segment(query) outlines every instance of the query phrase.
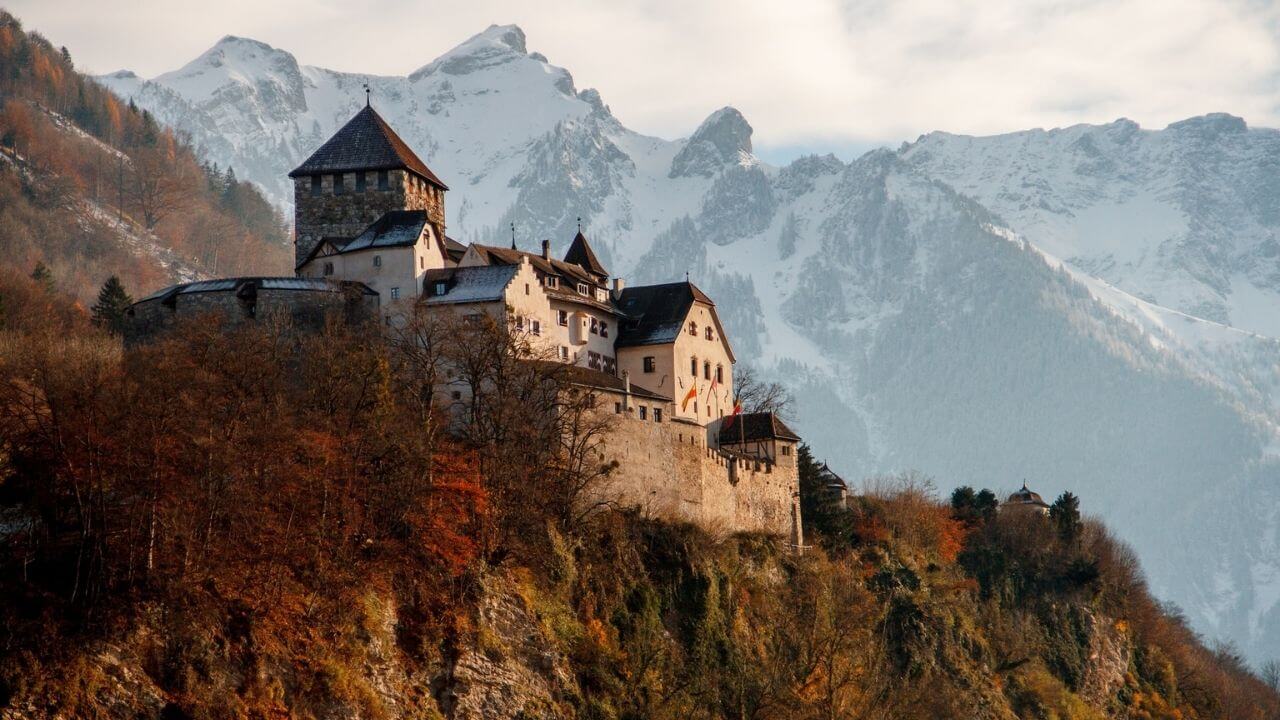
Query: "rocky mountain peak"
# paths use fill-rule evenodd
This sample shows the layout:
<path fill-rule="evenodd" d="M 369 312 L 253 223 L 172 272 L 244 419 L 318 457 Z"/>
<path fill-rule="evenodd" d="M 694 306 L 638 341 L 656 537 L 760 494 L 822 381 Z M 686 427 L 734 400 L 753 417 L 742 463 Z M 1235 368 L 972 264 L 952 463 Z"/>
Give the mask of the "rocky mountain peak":
<path fill-rule="evenodd" d="M 714 175 L 726 166 L 738 164 L 745 158 L 751 158 L 753 129 L 740 112 L 735 108 L 727 106 L 712 113 L 696 130 L 673 160 L 669 176 L 673 178 L 700 175 L 706 177 Z"/>
<path fill-rule="evenodd" d="M 1167 129 L 1172 131 L 1189 132 L 1206 136 L 1241 133 L 1246 132 L 1248 128 L 1246 122 L 1243 118 L 1225 113 L 1210 113 L 1205 115 L 1191 118 L 1170 124 Z"/>
<path fill-rule="evenodd" d="M 465 75 L 487 68 L 529 57 L 525 33 L 518 25 L 491 25 L 483 31 L 473 36 L 432 62 L 409 75 L 411 81 L 439 72 L 454 75 Z"/>

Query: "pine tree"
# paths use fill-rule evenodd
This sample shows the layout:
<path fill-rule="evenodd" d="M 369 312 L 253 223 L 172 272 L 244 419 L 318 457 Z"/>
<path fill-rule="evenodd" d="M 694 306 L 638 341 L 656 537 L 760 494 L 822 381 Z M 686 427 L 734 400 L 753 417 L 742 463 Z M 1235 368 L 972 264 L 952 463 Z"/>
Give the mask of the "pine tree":
<path fill-rule="evenodd" d="M 1063 541 L 1069 544 L 1073 544 L 1079 536 L 1081 524 L 1081 517 L 1079 509 L 1079 499 L 1070 492 L 1065 492 L 1050 506 L 1050 516 L 1056 526 Z"/>
<path fill-rule="evenodd" d="M 132 304 L 132 299 L 127 293 L 117 276 L 111 275 L 100 290 L 97 301 L 92 308 L 92 323 L 116 336 L 123 332 L 126 309 Z"/>
<path fill-rule="evenodd" d="M 48 267 L 42 262 L 38 261 L 31 275 L 31 279 L 35 281 L 47 292 L 53 292 L 55 289 L 54 279 L 52 274 Z"/>

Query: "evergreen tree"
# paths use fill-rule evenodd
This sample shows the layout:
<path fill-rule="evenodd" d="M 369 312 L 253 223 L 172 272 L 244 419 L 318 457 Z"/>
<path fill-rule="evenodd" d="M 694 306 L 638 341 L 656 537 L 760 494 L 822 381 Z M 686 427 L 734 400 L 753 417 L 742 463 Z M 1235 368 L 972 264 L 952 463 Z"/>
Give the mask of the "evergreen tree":
<path fill-rule="evenodd" d="M 1079 499 L 1070 492 L 1063 492 L 1050 508 L 1050 517 L 1056 526 L 1063 541 L 1069 544 L 1073 544 L 1079 536 L 1081 525 L 1081 517 L 1079 509 Z"/>
<path fill-rule="evenodd" d="M 53 276 L 48 267 L 42 262 L 38 261 L 30 277 L 35 281 L 47 292 L 53 292 L 55 288 Z"/>
<path fill-rule="evenodd" d="M 994 518 L 998 508 L 998 502 L 993 492 L 988 489 L 977 491 L 968 486 L 962 486 L 953 491 L 951 498 L 952 516 L 971 528 L 989 522 Z"/>
<path fill-rule="evenodd" d="M 116 336 L 123 332 L 125 317 L 125 312 L 132 301 L 117 276 L 111 275 L 100 290 L 97 301 L 92 308 L 92 322 L 97 326 L 106 330 Z"/>

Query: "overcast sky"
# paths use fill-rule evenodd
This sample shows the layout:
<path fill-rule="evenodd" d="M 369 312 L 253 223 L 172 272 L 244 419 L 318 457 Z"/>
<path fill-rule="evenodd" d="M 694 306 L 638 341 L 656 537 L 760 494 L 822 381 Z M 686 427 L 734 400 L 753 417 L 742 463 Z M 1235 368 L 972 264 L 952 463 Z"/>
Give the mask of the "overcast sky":
<path fill-rule="evenodd" d="M 128 68 L 148 77 L 179 67 L 228 34 L 251 37 L 292 52 L 301 63 L 354 72 L 407 74 L 492 23 L 521 25 L 530 47 L 572 72 L 579 88 L 596 87 L 624 125 L 668 138 L 686 135 L 710 112 L 726 104 L 740 108 L 754 127 L 756 144 L 768 155 L 783 156 L 826 147 L 843 155 L 875 144 L 893 144 L 935 129 L 982 134 L 1130 118 L 1149 128 L 1205 112 L 1224 111 L 1243 116 L 1253 125 L 1280 126 L 1280 2 L 1221 0 L 938 1 L 840 0 L 471 0 L 445 3 L 404 0 L 208 0 L 197 3 L 163 0 L 9 0 L 7 6 L 30 28 L 69 48 L 80 67 L 96 72 Z"/>

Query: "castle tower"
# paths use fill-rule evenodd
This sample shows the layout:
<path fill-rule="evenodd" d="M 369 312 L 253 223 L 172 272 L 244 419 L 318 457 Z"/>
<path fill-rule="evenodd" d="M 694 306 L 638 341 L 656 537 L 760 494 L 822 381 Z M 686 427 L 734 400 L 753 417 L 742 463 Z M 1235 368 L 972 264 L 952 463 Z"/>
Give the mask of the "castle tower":
<path fill-rule="evenodd" d="M 323 238 L 351 238 L 388 212 L 398 210 L 424 210 L 439 237 L 445 237 L 445 214 L 444 193 L 449 189 L 370 106 L 366 106 L 297 168 L 288 174 L 294 181 L 295 201 L 295 264 L 299 266 Z"/>

